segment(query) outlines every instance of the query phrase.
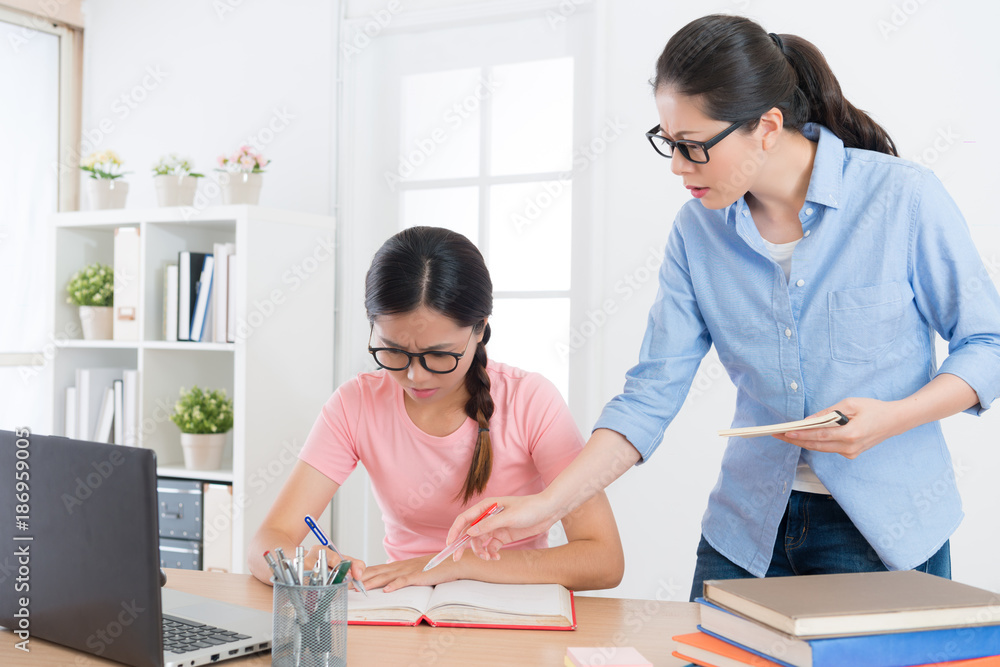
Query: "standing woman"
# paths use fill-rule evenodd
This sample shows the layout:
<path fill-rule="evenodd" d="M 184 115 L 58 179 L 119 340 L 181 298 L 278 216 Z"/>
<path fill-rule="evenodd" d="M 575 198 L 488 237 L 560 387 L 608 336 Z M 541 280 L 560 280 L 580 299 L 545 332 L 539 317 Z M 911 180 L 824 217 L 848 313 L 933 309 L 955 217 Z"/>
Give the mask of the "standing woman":
<path fill-rule="evenodd" d="M 500 562 L 448 560 L 427 572 L 421 570 L 443 547 L 452 518 L 485 495 L 521 495 L 540 492 L 581 450 L 584 441 L 557 389 L 541 376 L 487 359 L 486 347 L 491 335 L 492 282 L 481 253 L 466 237 L 446 229 L 416 226 L 394 235 L 377 252 L 366 277 L 365 304 L 371 328 L 369 351 L 381 370 L 361 374 L 339 387 L 323 408 L 286 483 L 251 544 L 249 565 L 256 578 L 268 583 L 271 574 L 261 554 L 280 547 L 290 554 L 308 533 L 304 515 L 319 516 L 359 462 L 365 465 L 386 525 L 385 547 L 390 563 L 366 567 L 356 560 L 351 573 L 368 588 L 396 589 L 407 585 L 431 585 L 460 578 L 503 583 L 560 583 L 575 591 L 617 586 L 624 570 L 622 547 L 608 500 L 602 492 L 578 508 L 563 521 L 568 544 L 548 548 L 546 535 L 523 540 Z M 320 546 L 307 554 L 306 567 L 314 565 Z"/>
<path fill-rule="evenodd" d="M 771 34 L 744 17 L 713 15 L 694 20 L 672 37 L 659 59 L 653 83 L 659 122 L 646 136 L 695 198 L 682 207 L 670 232 L 638 364 L 628 372 L 624 392 L 607 404 L 583 453 L 546 490 L 532 498 L 503 498 L 506 511 L 470 529 L 476 554 L 495 554 L 501 545 L 538 532 L 654 452 L 688 392 L 700 361 L 713 344 L 738 391 L 733 427 L 781 423 L 837 409 L 850 418 L 848 425 L 753 439 L 730 438 L 704 518 L 691 597 L 700 595 L 704 579 L 914 569 L 950 577 L 949 539 L 963 515 L 948 452 L 938 420 L 962 411 L 981 415 L 1000 392 L 1000 299 L 982 264 L 960 212 L 932 171 L 899 158 L 887 131 L 847 101 L 820 50 L 800 36 Z M 453 541 L 483 507 L 479 503 L 457 519 L 448 537 Z M 934 330 L 949 342 L 949 353 L 938 368 L 934 353 Z"/>

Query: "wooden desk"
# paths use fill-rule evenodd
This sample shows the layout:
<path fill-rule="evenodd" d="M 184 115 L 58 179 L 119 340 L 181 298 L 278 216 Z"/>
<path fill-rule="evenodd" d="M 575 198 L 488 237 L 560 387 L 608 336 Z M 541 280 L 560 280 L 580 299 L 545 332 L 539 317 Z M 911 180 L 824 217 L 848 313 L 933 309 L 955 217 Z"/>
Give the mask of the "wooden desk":
<path fill-rule="evenodd" d="M 350 626 L 348 632 L 348 664 L 354 667 L 432 667 L 480 665 L 484 667 L 518 666 L 538 666 L 561 667 L 567 646 L 633 646 L 657 667 L 678 666 L 688 664 L 670 656 L 675 645 L 670 636 L 694 631 L 697 620 L 697 605 L 691 603 L 597 598 L 578 596 L 576 600 L 578 627 L 574 632 L 448 628 L 433 628 L 424 624 L 414 627 Z M 272 606 L 272 589 L 251 576 L 168 569 L 168 587 L 259 609 L 270 610 Z M 16 635 L 4 629 L 0 634 L 0 666 L 29 665 L 33 667 L 86 667 L 121 665 L 32 638 L 30 655 L 15 649 Z M 270 666 L 270 653 L 224 662 L 234 667 Z"/>

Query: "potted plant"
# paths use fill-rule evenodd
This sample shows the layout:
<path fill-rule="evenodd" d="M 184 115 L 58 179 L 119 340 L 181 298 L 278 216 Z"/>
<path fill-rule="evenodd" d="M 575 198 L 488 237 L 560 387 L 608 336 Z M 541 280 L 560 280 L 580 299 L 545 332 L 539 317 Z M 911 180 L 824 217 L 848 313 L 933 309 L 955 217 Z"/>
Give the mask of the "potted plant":
<path fill-rule="evenodd" d="M 108 148 L 102 151 L 92 153 L 81 162 L 80 169 L 90 174 L 90 178 L 85 181 L 85 190 L 88 194 L 89 206 L 91 210 L 118 208 L 124 208 L 129 183 L 119 180 L 126 172 L 121 171 L 122 161 L 116 153 Z"/>
<path fill-rule="evenodd" d="M 193 171 L 189 159 L 181 158 L 176 152 L 162 157 L 152 168 L 159 206 L 189 206 L 193 205 L 197 184 L 197 179 L 205 175 Z"/>
<path fill-rule="evenodd" d="M 228 156 L 224 155 L 218 157 L 219 171 L 223 172 L 219 182 L 222 186 L 223 204 L 258 204 L 262 180 L 263 168 L 271 162 L 247 145 L 243 145 L 233 154 Z"/>
<path fill-rule="evenodd" d="M 67 303 L 78 307 L 84 338 L 90 340 L 108 340 L 112 338 L 113 328 L 112 314 L 114 285 L 114 273 L 111 267 L 98 262 L 88 266 L 74 274 L 67 283 L 66 289 L 68 294 Z"/>
<path fill-rule="evenodd" d="M 227 398 L 225 390 L 202 390 L 196 385 L 189 390 L 181 388 L 179 400 L 176 402 L 170 418 L 181 429 L 181 442 L 186 468 L 194 470 L 214 470 L 220 467 L 227 436 L 227 432 L 233 427 L 233 404 L 231 399 Z"/>

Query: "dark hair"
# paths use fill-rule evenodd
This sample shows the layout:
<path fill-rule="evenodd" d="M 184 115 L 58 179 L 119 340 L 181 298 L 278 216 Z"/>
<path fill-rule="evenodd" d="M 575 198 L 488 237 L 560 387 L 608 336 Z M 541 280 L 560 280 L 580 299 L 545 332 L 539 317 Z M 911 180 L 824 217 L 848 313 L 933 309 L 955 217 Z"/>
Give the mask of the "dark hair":
<path fill-rule="evenodd" d="M 749 130 L 756 128 L 760 116 L 775 106 L 783 112 L 785 127 L 798 130 L 807 122 L 817 122 L 827 127 L 844 142 L 845 147 L 859 148 L 897 155 L 896 147 L 886 131 L 864 112 L 856 108 L 844 98 L 839 84 L 821 51 L 810 42 L 793 34 L 770 35 L 756 22 L 744 17 L 715 14 L 693 20 L 672 36 L 657 62 L 655 79 L 651 82 L 655 90 L 668 85 L 685 96 L 698 96 L 702 102 L 702 111 L 711 118 L 733 122 L 746 120 Z"/>
<path fill-rule="evenodd" d="M 491 278 L 482 255 L 476 246 L 463 235 L 443 228 L 419 226 L 406 229 L 387 240 L 376 253 L 366 276 L 365 287 L 365 305 L 369 321 L 373 323 L 376 316 L 407 313 L 423 305 L 453 320 L 461 327 L 472 326 L 477 334 L 485 326 L 482 340 L 477 345 L 471 365 L 465 377 L 465 386 L 470 396 L 465 406 L 466 414 L 478 422 L 479 428 L 471 463 L 462 494 L 465 502 L 484 490 L 492 472 L 493 454 L 488 427 L 495 408 L 490 393 L 490 380 L 486 370 L 487 359 L 486 346 L 490 338 L 490 325 L 484 321 L 492 313 L 493 291 Z"/>

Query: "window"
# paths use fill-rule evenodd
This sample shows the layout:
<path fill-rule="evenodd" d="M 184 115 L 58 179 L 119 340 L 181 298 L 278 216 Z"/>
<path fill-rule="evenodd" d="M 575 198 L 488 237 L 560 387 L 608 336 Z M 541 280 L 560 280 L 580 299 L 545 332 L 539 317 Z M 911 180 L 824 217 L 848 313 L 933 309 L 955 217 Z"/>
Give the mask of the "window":
<path fill-rule="evenodd" d="M 49 283 L 51 246 L 48 216 L 57 210 L 59 200 L 58 173 L 54 166 L 59 162 L 60 82 L 60 34 L 35 30 L 27 19 L 11 12 L 0 12 L 0 40 L 6 53 L 0 60 L 0 88 L 8 99 L 18 102 L 0 105 L 0 153 L 6 158 L 0 162 L 0 182 L 6 184 L 0 190 L 0 282 L 7 287 L 0 292 L 0 417 L 0 428 L 8 430 L 22 426 L 41 431 L 50 430 L 51 408 L 42 352 L 48 339 L 47 313 L 54 295 Z"/>
<path fill-rule="evenodd" d="M 574 407 L 574 384 L 583 383 L 568 353 L 571 316 L 584 288 L 573 256 L 588 239 L 586 207 L 576 204 L 578 181 L 590 175 L 574 173 L 574 148 L 589 120 L 586 90 L 580 90 L 580 28 L 564 24 L 554 28 L 540 9 L 535 16 L 478 24 L 411 31 L 404 27 L 373 39 L 365 50 L 346 55 L 342 146 L 341 221 L 353 237 L 359 265 L 346 268 L 359 288 L 369 257 L 385 238 L 402 228 L 417 225 L 444 226 L 464 234 L 482 250 L 494 282 L 493 332 L 490 357 L 547 376 Z M 352 350 L 341 364 L 344 380 L 357 370 L 364 357 Z M 346 311 L 359 302 L 348 276 L 342 293 Z M 340 337 L 353 347 L 354 333 Z"/>
<path fill-rule="evenodd" d="M 495 296 L 490 356 L 544 374 L 569 398 L 569 358 L 551 353 L 557 343 L 568 338 L 571 273 L 572 178 L 573 58 L 567 57 L 496 66 L 412 74 L 401 77 L 400 112 L 402 157 L 398 171 L 389 180 L 398 192 L 400 227 L 424 224 L 448 227 L 465 235 L 480 247 L 492 272 Z"/>

